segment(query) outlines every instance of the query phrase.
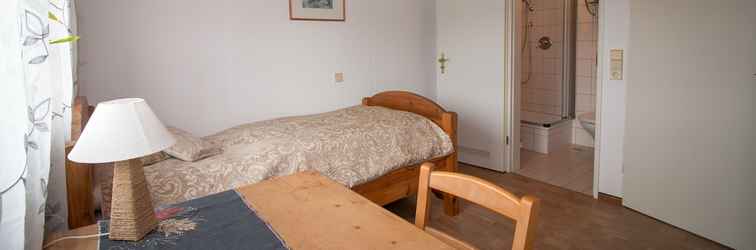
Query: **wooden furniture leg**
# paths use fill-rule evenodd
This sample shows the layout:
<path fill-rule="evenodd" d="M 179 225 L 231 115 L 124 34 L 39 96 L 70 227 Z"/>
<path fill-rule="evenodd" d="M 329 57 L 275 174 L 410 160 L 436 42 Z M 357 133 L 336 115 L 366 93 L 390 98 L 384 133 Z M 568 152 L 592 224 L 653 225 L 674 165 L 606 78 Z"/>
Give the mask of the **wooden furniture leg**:
<path fill-rule="evenodd" d="M 444 211 L 446 215 L 451 216 L 455 216 L 459 214 L 459 204 L 457 198 L 450 194 L 444 192 L 443 197 Z M 446 171 L 453 172 L 458 172 L 458 167 L 457 156 L 455 152 L 454 155 L 448 158 L 447 159 L 445 164 L 446 166 Z"/>
<path fill-rule="evenodd" d="M 446 158 L 444 163 L 445 171 L 454 172 L 454 173 L 458 172 L 458 143 L 457 132 L 456 134 L 458 123 L 457 119 L 457 114 L 452 112 L 442 114 L 442 124 L 444 124 L 445 130 L 454 131 L 454 133 L 449 133 L 451 139 L 454 146 L 454 152 Z M 449 216 L 455 216 L 459 214 L 459 205 L 457 199 L 453 196 L 447 193 L 443 195 L 444 212 Z"/>

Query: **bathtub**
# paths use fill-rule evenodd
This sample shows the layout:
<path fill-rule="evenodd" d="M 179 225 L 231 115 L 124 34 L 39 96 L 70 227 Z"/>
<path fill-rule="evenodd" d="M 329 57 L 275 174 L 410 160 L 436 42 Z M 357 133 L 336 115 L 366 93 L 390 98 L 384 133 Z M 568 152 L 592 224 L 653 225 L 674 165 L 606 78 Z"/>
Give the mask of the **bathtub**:
<path fill-rule="evenodd" d="M 521 127 L 520 134 L 521 148 L 532 151 L 544 154 L 548 154 L 571 143 L 573 130 L 570 120 L 564 119 L 560 116 L 533 112 L 521 111 Z"/>

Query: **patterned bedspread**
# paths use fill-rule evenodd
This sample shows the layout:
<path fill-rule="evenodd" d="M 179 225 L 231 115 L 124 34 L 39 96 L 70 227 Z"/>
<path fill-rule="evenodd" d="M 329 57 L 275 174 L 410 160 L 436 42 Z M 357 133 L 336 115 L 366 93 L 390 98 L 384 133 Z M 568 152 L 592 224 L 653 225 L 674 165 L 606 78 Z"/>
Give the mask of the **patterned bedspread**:
<path fill-rule="evenodd" d="M 287 175 L 306 170 L 314 170 L 346 186 L 351 187 L 370 181 L 400 167 L 419 163 L 426 160 L 447 155 L 453 151 L 453 145 L 447 134 L 433 122 L 417 114 L 378 107 L 356 106 L 331 112 L 314 115 L 284 118 L 252 123 L 232 128 L 205 138 L 212 143 L 222 146 L 224 153 L 196 162 L 187 162 L 171 159 L 146 167 L 145 173 L 151 188 L 154 203 L 158 206 L 172 204 L 221 192 L 245 185 L 256 183 L 271 177 Z"/>

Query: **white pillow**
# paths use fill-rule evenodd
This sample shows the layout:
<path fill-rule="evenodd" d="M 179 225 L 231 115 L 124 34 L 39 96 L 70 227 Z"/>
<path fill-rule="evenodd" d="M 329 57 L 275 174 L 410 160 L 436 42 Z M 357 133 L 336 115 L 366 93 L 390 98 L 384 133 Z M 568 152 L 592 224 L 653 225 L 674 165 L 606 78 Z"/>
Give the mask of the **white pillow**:
<path fill-rule="evenodd" d="M 172 127 L 166 128 L 172 133 L 176 140 L 176 144 L 163 151 L 171 156 L 184 161 L 193 162 L 222 153 L 222 151 L 219 145 L 217 146 L 205 141 L 201 138 L 196 137 L 185 131 Z"/>

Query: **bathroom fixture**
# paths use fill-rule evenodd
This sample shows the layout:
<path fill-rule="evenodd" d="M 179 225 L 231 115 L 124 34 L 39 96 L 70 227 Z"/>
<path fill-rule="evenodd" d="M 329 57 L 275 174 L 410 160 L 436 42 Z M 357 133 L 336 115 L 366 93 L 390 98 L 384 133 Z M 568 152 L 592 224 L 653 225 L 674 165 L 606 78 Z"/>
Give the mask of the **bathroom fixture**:
<path fill-rule="evenodd" d="M 538 40 L 538 46 L 540 49 L 547 50 L 552 47 L 553 44 L 550 37 L 546 36 L 544 36 Z"/>
<path fill-rule="evenodd" d="M 522 0 L 525 4 L 525 8 L 523 8 L 524 12 L 524 22 L 527 24 L 523 31 L 523 41 L 521 50 L 521 54 L 524 58 L 525 50 L 528 49 L 528 71 L 526 76 L 524 80 L 521 80 L 521 84 L 527 84 L 530 80 L 533 72 L 532 69 L 533 64 L 532 57 L 532 46 L 529 46 L 529 40 L 530 30 L 534 26 L 532 21 L 530 21 L 530 13 L 535 12 L 535 8 L 529 0 Z"/>
<path fill-rule="evenodd" d="M 525 3 L 525 7 L 531 12 L 534 12 L 535 11 L 535 7 L 533 5 L 530 0 L 521 0 Z"/>
<path fill-rule="evenodd" d="M 579 119 L 580 124 L 591 136 L 591 137 L 595 138 L 595 114 L 594 112 L 590 112 L 578 116 L 578 121 Z"/>
<path fill-rule="evenodd" d="M 521 111 L 520 136 L 521 148 L 531 151 L 543 154 L 548 154 L 557 151 L 558 149 L 570 144 L 573 136 L 573 131 L 571 123 L 559 116 L 533 112 Z"/>
<path fill-rule="evenodd" d="M 588 13 L 595 17 L 597 15 L 599 4 L 599 0 L 584 0 Z"/>

